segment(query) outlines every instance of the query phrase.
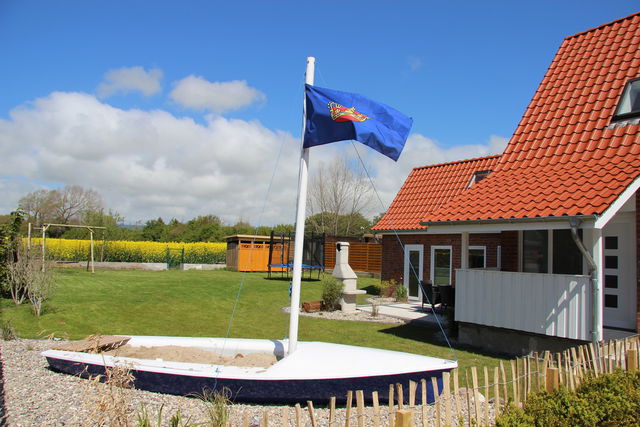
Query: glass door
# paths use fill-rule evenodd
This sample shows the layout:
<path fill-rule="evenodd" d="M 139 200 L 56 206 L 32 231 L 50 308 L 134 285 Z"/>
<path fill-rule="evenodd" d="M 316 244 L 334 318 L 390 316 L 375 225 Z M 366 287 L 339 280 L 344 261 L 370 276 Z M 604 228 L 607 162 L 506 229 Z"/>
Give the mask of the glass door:
<path fill-rule="evenodd" d="M 422 280 L 423 274 L 423 245 L 405 245 L 404 252 L 404 266 L 403 285 L 407 288 L 409 299 L 419 299 L 421 295 L 420 290 L 419 281 Z"/>

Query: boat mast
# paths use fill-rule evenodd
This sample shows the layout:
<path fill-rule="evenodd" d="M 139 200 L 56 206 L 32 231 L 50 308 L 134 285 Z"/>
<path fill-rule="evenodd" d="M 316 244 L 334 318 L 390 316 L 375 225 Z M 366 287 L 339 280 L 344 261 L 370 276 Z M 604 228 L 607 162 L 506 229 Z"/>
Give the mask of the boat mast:
<path fill-rule="evenodd" d="M 291 299 L 288 355 L 292 354 L 296 350 L 297 344 L 298 332 L 300 297 L 300 288 L 302 272 L 302 264 L 304 241 L 304 234 L 306 210 L 309 154 L 309 149 L 303 147 L 301 152 L 298 187 L 294 249 L 294 261 L 293 265 Z M 314 81 L 315 57 L 308 57 L 307 61 L 305 79 L 306 84 L 313 85 Z M 306 97 L 303 106 L 304 115 L 303 113 L 302 139 L 304 140 L 305 127 L 306 123 Z"/>

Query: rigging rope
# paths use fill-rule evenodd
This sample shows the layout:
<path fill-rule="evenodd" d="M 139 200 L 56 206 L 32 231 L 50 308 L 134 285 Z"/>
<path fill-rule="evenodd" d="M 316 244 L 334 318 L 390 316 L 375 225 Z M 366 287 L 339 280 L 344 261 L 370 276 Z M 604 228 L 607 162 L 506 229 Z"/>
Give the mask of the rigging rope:
<path fill-rule="evenodd" d="M 452 354 L 454 360 L 458 361 L 458 359 L 440 320 L 435 312 L 434 305 L 429 299 L 426 293 L 419 276 L 415 269 L 414 263 L 408 262 L 411 270 L 410 274 L 412 273 L 420 287 L 423 295 L 425 296 L 430 306 L 431 311 L 442 334 Z M 362 159 L 355 143 L 355 141 L 351 141 L 351 144 L 366 175 L 370 183 L 376 197 L 382 208 L 386 209 L 376 188 L 372 178 Z M 397 230 L 393 228 L 393 232 L 399 245 L 400 245 L 403 254 L 405 247 L 401 239 Z"/>

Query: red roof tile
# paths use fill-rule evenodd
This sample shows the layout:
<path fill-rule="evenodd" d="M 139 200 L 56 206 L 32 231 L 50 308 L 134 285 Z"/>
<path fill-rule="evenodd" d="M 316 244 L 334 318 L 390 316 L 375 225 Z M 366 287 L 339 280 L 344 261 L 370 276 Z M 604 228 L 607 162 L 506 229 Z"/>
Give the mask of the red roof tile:
<path fill-rule="evenodd" d="M 569 37 L 564 40 L 503 154 L 495 166 L 492 174 L 480 184 L 459 192 L 453 197 L 445 197 L 425 208 L 411 209 L 401 215 L 394 215 L 394 221 L 416 228 L 416 214 L 423 221 L 436 222 L 601 214 L 640 173 L 640 124 L 630 124 L 609 129 L 618 100 L 628 79 L 640 76 L 640 13 L 638 13 Z M 431 186 L 421 186 L 426 199 L 436 199 Z M 389 211 L 403 196 L 404 185 Z M 384 229 L 403 229 L 385 222 Z"/>
<path fill-rule="evenodd" d="M 455 162 L 414 168 L 399 191 L 389 209 L 378 223 L 374 226 L 374 230 L 411 230 L 427 228 L 418 224 L 422 219 L 453 198 L 465 191 L 473 177 L 475 172 L 494 169 L 500 156 L 486 157 Z M 489 178 L 487 178 L 472 186 L 474 187 L 482 185 Z"/>

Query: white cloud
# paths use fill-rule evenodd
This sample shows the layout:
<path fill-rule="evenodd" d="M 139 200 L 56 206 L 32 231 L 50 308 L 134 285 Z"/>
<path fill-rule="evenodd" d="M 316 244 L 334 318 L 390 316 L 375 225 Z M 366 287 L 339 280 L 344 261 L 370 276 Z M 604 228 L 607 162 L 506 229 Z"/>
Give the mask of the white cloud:
<path fill-rule="evenodd" d="M 413 168 L 428 165 L 499 154 L 503 152 L 507 142 L 505 138 L 492 134 L 486 144 L 480 144 L 457 146 L 448 148 L 439 145 L 436 141 L 419 134 L 411 134 L 406 143 L 403 151 L 397 163 L 357 142 L 355 145 L 369 172 L 374 178 L 374 184 L 381 202 L 376 199 L 371 209 L 370 216 L 385 211 L 393 200 L 398 191 Z M 357 160 L 357 156 L 354 152 L 353 148 L 349 147 L 348 155 Z"/>
<path fill-rule="evenodd" d="M 156 68 L 146 71 L 139 65 L 134 67 L 125 67 L 108 71 L 105 75 L 105 81 L 98 86 L 97 92 L 99 97 L 105 98 L 116 93 L 127 93 L 133 91 L 140 91 L 146 96 L 151 96 L 161 91 L 161 86 L 160 81 L 163 75 L 162 71 Z"/>
<path fill-rule="evenodd" d="M 265 95 L 257 89 L 248 86 L 247 81 L 210 82 L 199 76 L 191 75 L 175 83 L 175 86 L 170 95 L 173 100 L 184 107 L 196 110 L 209 110 L 218 113 L 239 109 L 265 99 Z"/>
<path fill-rule="evenodd" d="M 52 183 L 56 185 L 77 184 L 96 189 L 103 197 L 106 206 L 123 214 L 129 222 L 159 217 L 189 219 L 198 215 L 212 213 L 232 222 L 241 217 L 246 220 L 267 223 L 293 222 L 297 173 L 298 139 L 286 133 L 270 131 L 258 123 L 214 117 L 203 125 L 186 118 L 178 118 L 164 111 L 122 110 L 103 103 L 91 95 L 80 93 L 53 93 L 32 103 L 32 107 L 14 109 L 8 121 L 0 120 L 0 168 L 3 177 L 12 177 L 2 182 L 4 199 L 0 208 L 7 211 L 15 208 L 18 198 L 33 189 L 21 187 L 10 193 L 5 189 L 23 181 Z M 278 207 L 269 211 L 269 217 L 259 219 L 277 153 L 285 145 L 269 201 Z"/>
<path fill-rule="evenodd" d="M 255 121 L 233 120 L 213 115 L 200 124 L 189 118 L 181 118 L 161 110 L 148 111 L 119 109 L 102 102 L 90 94 L 56 92 L 11 111 L 9 120 L 0 120 L 0 213 L 7 213 L 15 208 L 20 197 L 47 184 L 53 186 L 76 184 L 97 190 L 102 196 L 106 207 L 119 212 L 130 222 L 160 217 L 187 220 L 199 215 L 216 214 L 231 224 L 241 218 L 255 225 L 294 223 L 299 158 L 299 139 L 285 132 L 271 130 Z M 355 144 L 374 178 L 376 188 L 384 203 L 373 207 L 372 214 L 385 210 L 413 167 L 498 153 L 502 151 L 506 139 L 492 135 L 486 144 L 444 148 L 425 136 L 415 134 L 410 136 L 400 160 L 396 163 L 360 144 Z M 313 147 L 310 162 L 311 174 L 321 162 L 330 162 L 342 153 L 354 156 L 350 142 Z M 278 152 L 282 153 L 276 168 Z M 274 173 L 274 182 L 268 186 Z"/>
<path fill-rule="evenodd" d="M 423 62 L 419 57 L 414 56 L 410 56 L 407 58 L 407 62 L 409 66 L 410 71 L 414 72 L 422 68 Z"/>

